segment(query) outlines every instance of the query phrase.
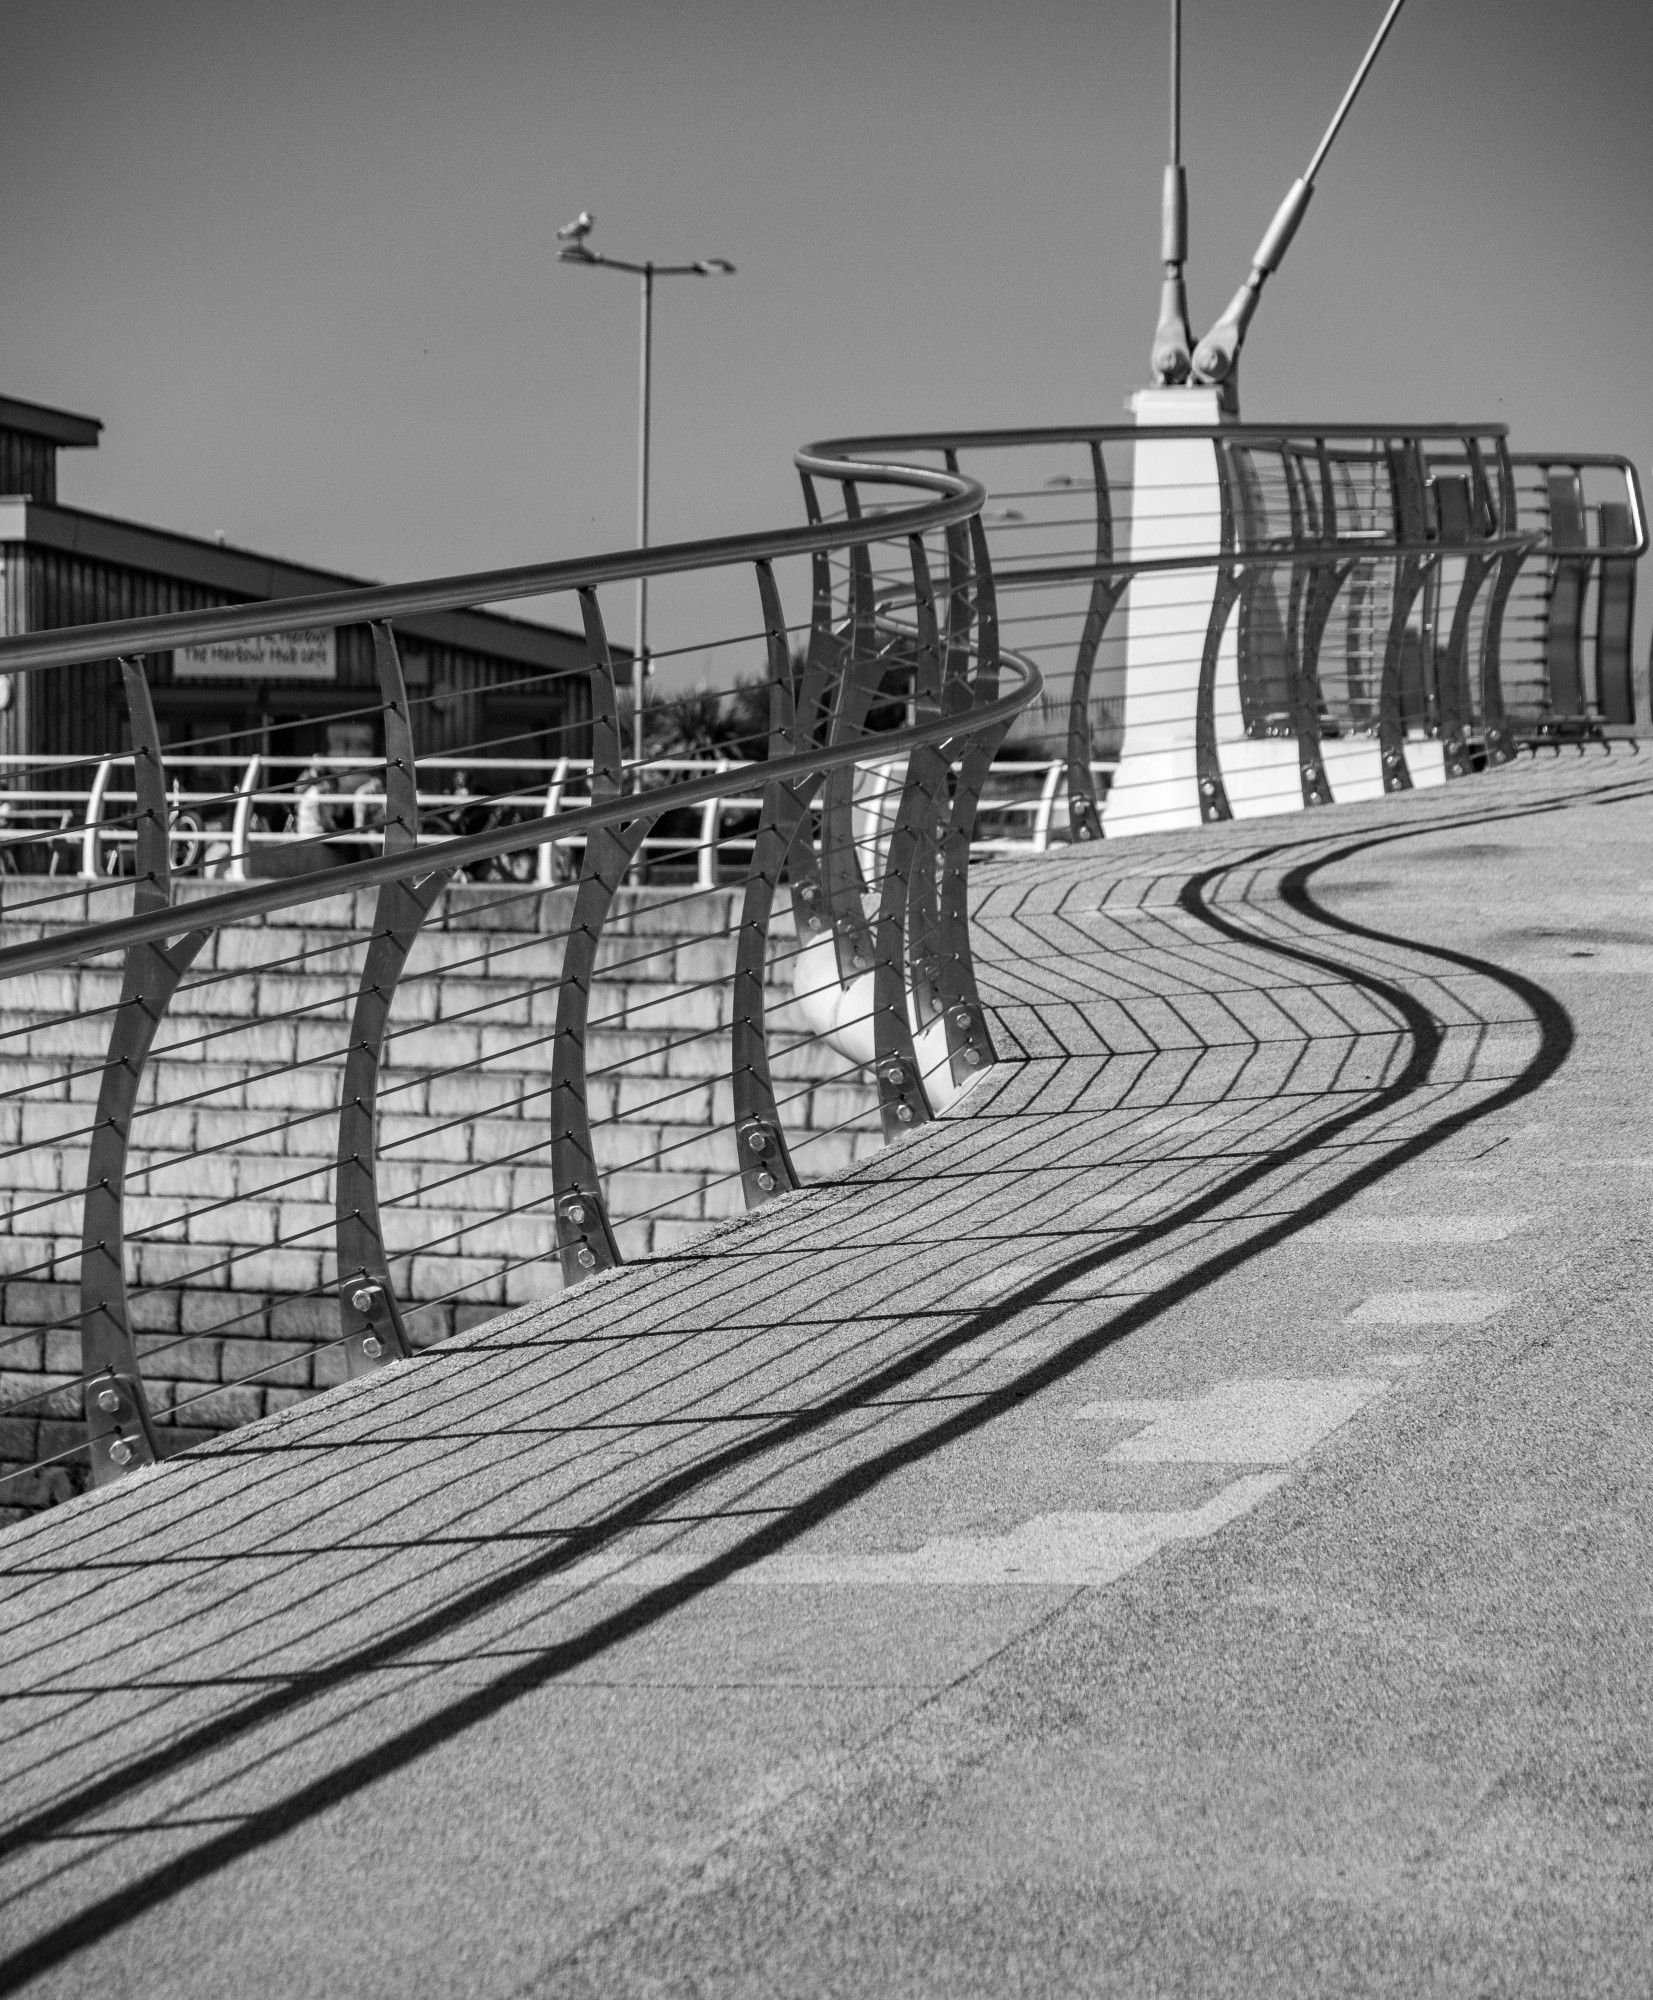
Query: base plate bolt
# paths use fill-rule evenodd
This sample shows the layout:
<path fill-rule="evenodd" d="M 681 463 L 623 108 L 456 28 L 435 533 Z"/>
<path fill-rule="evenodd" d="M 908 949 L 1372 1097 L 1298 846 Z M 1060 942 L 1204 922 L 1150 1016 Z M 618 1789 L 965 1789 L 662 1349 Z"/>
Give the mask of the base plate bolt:
<path fill-rule="evenodd" d="M 576 1224 L 582 1224 L 585 1219 L 585 1210 L 583 1204 L 577 1201 L 568 1204 L 565 1213 L 568 1220 Z"/>
<path fill-rule="evenodd" d="M 762 1170 L 756 1176 L 758 1188 L 766 1193 L 773 1192 L 777 1186 L 774 1176 L 766 1170 Z"/>
<path fill-rule="evenodd" d="M 912 1108 L 904 1102 L 896 1106 L 896 1116 L 899 1122 L 906 1124 L 913 1122 L 914 1114 Z"/>
<path fill-rule="evenodd" d="M 767 1151 L 769 1143 L 767 1134 L 760 1130 L 753 1130 L 748 1134 L 747 1143 L 750 1150 L 755 1153 L 760 1155 Z"/>
<path fill-rule="evenodd" d="M 109 1456 L 112 1462 L 120 1466 L 125 1466 L 131 1462 L 133 1454 L 131 1448 L 124 1439 L 117 1438 L 109 1447 Z"/>
<path fill-rule="evenodd" d="M 375 1302 L 376 1292 L 374 1288 L 365 1286 L 358 1289 L 353 1293 L 351 1303 L 357 1311 L 365 1313 L 370 1312 Z"/>
<path fill-rule="evenodd" d="M 368 1359 L 377 1359 L 382 1352 L 382 1343 L 376 1334 L 369 1333 L 363 1339 L 361 1345 L 362 1352 Z"/>
<path fill-rule="evenodd" d="M 595 1253 L 587 1246 L 582 1244 L 576 1254 L 576 1261 L 583 1269 L 592 1269 L 597 1262 Z"/>
<path fill-rule="evenodd" d="M 111 1388 L 106 1388 L 99 1393 L 96 1400 L 98 1409 L 109 1414 L 117 1413 L 120 1408 L 120 1398 L 118 1392 Z"/>
<path fill-rule="evenodd" d="M 965 1049 L 962 1053 L 962 1059 L 967 1066 L 973 1068 L 980 1065 L 982 1058 L 980 1052 L 973 1047 Z"/>

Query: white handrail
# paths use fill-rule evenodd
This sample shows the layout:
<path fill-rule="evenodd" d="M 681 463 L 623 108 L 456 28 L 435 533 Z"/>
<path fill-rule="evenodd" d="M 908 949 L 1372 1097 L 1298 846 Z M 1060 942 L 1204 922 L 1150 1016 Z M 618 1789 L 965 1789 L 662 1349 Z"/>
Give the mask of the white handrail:
<path fill-rule="evenodd" d="M 104 799 L 113 765 L 113 759 L 107 757 L 99 765 L 88 800 L 82 847 L 82 876 L 95 879 L 100 875 L 98 825 L 101 818 Z"/>
<path fill-rule="evenodd" d="M 231 851 L 226 878 L 235 881 L 247 881 L 247 861 L 250 842 L 251 819 L 262 763 L 261 756 L 255 752 L 249 759 L 239 785 L 231 832 Z"/>
<path fill-rule="evenodd" d="M 722 805 L 720 798 L 707 801 L 702 813 L 697 886 L 703 890 L 718 887 L 718 842 Z M 714 775 L 721 775 L 732 767 L 727 760 L 720 760 L 716 765 Z"/>
<path fill-rule="evenodd" d="M 565 756 L 557 761 L 545 798 L 544 813 L 547 818 L 554 818 L 560 811 L 571 759 Z M 547 840 L 538 849 L 536 876 L 537 887 L 553 887 L 556 879 L 555 840 Z"/>
<path fill-rule="evenodd" d="M 1034 824 L 1032 844 L 1035 852 L 1048 852 L 1057 790 L 1065 767 L 1060 761 L 1051 763 L 1045 779 Z"/>

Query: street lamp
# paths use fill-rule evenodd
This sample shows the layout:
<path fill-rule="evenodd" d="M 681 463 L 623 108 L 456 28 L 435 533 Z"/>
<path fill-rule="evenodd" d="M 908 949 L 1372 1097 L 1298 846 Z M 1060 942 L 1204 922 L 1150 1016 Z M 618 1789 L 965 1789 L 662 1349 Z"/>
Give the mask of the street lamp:
<path fill-rule="evenodd" d="M 724 258 L 711 258 L 683 264 L 638 263 L 614 258 L 590 249 L 585 241 L 596 220 L 590 212 L 585 211 L 559 231 L 559 261 L 590 266 L 599 266 L 639 276 L 641 283 L 641 333 L 638 513 L 638 538 L 640 550 L 649 547 L 649 496 L 653 293 L 656 277 L 734 275 L 736 266 Z M 633 762 L 642 765 L 644 686 L 647 669 L 647 579 L 638 577 L 633 673 Z"/>

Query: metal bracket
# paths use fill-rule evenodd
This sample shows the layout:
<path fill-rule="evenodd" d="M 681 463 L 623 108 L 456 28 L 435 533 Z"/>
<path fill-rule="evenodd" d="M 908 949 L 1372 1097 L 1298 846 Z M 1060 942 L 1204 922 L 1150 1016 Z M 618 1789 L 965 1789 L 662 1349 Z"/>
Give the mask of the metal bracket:
<path fill-rule="evenodd" d="M 349 1375 L 353 1378 L 410 1356 L 412 1351 L 397 1302 L 387 1280 L 356 1277 L 341 1282 L 341 1306 L 345 1329 L 343 1343 Z"/>
<path fill-rule="evenodd" d="M 876 1069 L 883 1126 L 886 1139 L 892 1139 L 933 1120 L 933 1114 L 923 1087 L 916 1062 L 906 1056 L 879 1056 Z"/>
<path fill-rule="evenodd" d="M 755 1208 L 781 1194 L 796 1191 L 801 1185 L 778 1124 L 756 1117 L 741 1120 L 734 1129 L 747 1208 Z"/>
<path fill-rule="evenodd" d="M 85 1386 L 85 1404 L 93 1483 L 100 1487 L 111 1483 L 128 1472 L 158 1462 L 160 1454 L 140 1381 L 134 1376 L 110 1368 L 87 1379 Z"/>
<path fill-rule="evenodd" d="M 621 1261 L 600 1194 L 593 1185 L 582 1185 L 557 1195 L 554 1212 L 557 1241 L 565 1284 L 571 1286 L 600 1272 L 618 1267 Z"/>

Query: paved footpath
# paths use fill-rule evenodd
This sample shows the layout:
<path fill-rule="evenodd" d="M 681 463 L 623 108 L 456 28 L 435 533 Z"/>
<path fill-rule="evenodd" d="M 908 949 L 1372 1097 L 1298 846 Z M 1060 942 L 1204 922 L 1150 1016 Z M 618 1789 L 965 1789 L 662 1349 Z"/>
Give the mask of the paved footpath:
<path fill-rule="evenodd" d="M 1003 1062 L 952 1115 L 856 1170 L 659 1262 L 618 1273 L 2 1536 L 0 1989 L 82 1996 L 1181 1995 L 1632 1995 L 1653 1992 L 1653 1249 L 1653 758 L 1537 762 L 1394 803 L 1118 843 L 982 871 L 980 949 Z"/>

